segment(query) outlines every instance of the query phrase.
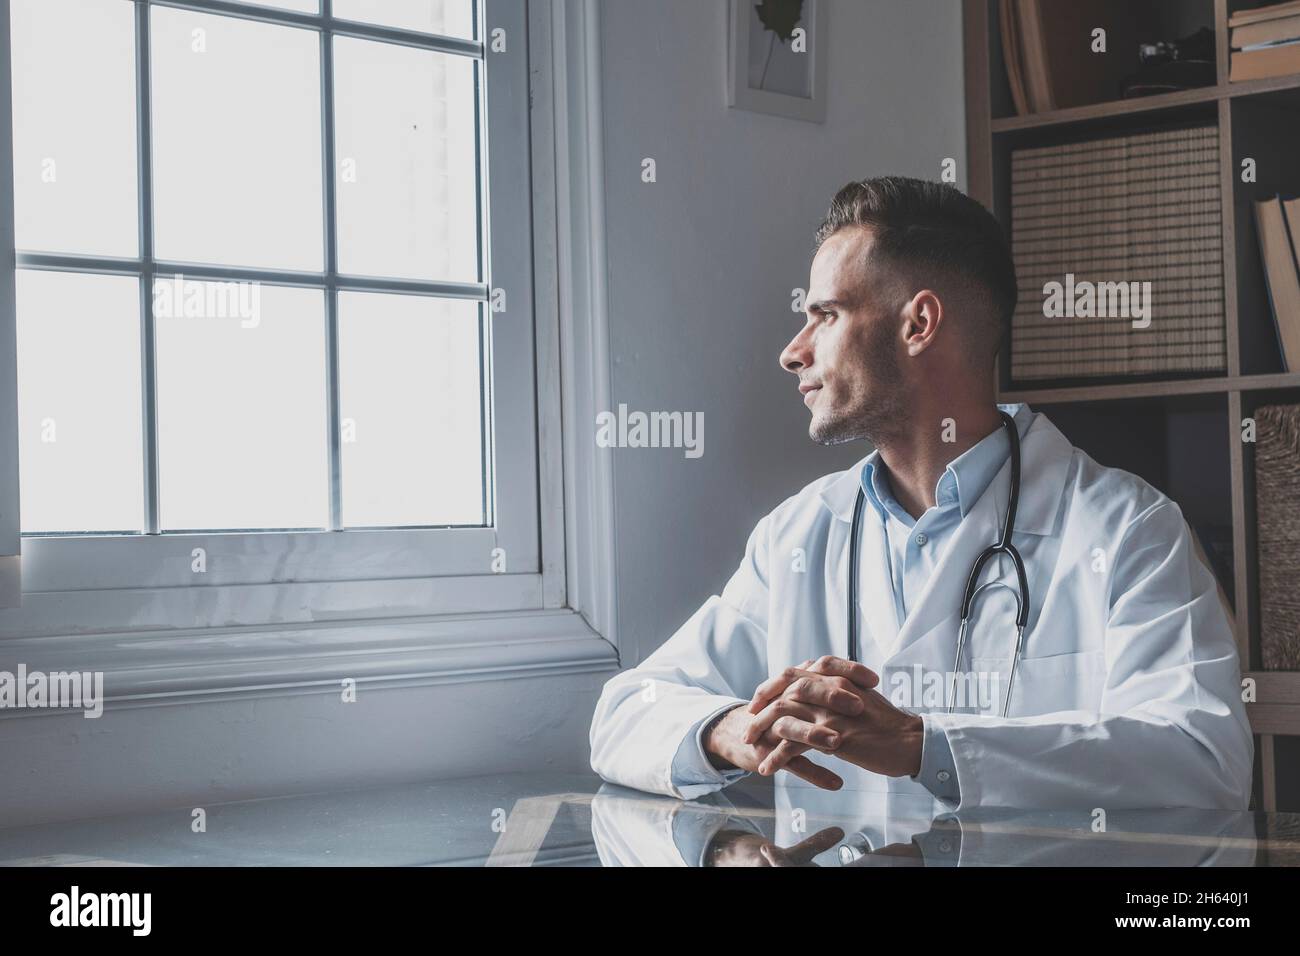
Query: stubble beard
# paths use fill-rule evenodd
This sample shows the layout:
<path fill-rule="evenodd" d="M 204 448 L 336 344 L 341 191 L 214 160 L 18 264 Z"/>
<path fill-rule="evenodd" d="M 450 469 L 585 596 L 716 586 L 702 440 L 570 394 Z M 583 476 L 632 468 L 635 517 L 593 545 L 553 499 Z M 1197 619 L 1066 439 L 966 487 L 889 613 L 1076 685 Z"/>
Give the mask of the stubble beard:
<path fill-rule="evenodd" d="M 828 446 L 859 440 L 866 440 L 877 446 L 887 443 L 906 421 L 901 368 L 888 342 L 868 343 L 864 362 L 867 385 L 859 386 L 841 408 L 835 409 L 820 417 L 814 416 L 809 427 L 809 435 L 812 440 Z"/>

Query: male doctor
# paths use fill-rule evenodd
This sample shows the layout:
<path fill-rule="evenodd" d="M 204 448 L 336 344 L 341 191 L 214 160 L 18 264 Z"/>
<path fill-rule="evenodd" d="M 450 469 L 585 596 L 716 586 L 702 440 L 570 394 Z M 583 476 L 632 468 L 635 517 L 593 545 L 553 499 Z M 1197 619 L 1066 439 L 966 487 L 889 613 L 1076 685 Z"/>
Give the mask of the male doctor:
<path fill-rule="evenodd" d="M 803 326 L 780 357 L 811 412 L 810 437 L 824 445 L 866 439 L 876 450 L 848 470 L 820 478 L 761 518 L 731 579 L 642 664 L 607 681 L 590 732 L 593 769 L 610 782 L 689 799 L 714 792 L 749 773 L 795 775 L 799 787 L 877 789 L 899 796 L 927 795 L 957 809 L 983 805 L 1029 808 L 1248 807 L 1253 758 L 1236 648 L 1214 578 L 1197 556 L 1179 506 L 1135 475 L 1101 466 L 1069 442 L 1045 416 L 1022 405 L 1006 405 L 1021 444 L 1021 488 L 1012 542 L 1024 557 L 1030 608 L 1014 682 L 1009 682 L 1016 641 L 1016 577 L 1005 555 L 986 564 L 980 581 L 1002 581 L 976 598 L 961 662 L 954 661 L 965 581 L 978 555 L 999 538 L 1008 503 L 1010 440 L 996 404 L 993 366 L 1018 295 L 1014 267 L 999 225 L 981 205 L 949 186 L 897 176 L 849 184 L 837 194 L 817 235 Z M 858 660 L 849 659 L 847 594 L 851 524 L 859 488 L 864 492 L 859 549 Z"/>

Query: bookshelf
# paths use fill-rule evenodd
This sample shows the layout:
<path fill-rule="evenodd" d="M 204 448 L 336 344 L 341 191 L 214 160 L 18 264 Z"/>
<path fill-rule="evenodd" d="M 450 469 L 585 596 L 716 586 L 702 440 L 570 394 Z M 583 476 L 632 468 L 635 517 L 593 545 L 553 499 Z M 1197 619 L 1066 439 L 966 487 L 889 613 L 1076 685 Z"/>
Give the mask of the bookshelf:
<path fill-rule="evenodd" d="M 1214 85 L 1132 99 L 1092 103 L 1023 116 L 1016 116 L 1003 63 L 997 0 L 963 0 L 968 180 L 970 193 L 991 209 L 1010 233 L 1010 163 L 1012 150 L 1197 123 L 1216 123 L 1219 130 L 1227 368 L 1213 375 L 1122 380 L 1011 383 L 1009 351 L 998 362 L 1000 401 L 1025 401 L 1044 412 L 1079 446 L 1100 462 L 1138 473 L 1178 502 L 1191 521 L 1231 528 L 1231 570 L 1218 573 L 1232 609 L 1243 674 L 1256 680 L 1257 702 L 1247 706 L 1256 736 L 1254 806 L 1265 811 L 1300 809 L 1300 672 L 1261 670 L 1258 579 L 1256 555 L 1253 445 L 1241 442 L 1241 421 L 1265 403 L 1300 403 L 1300 372 L 1286 372 L 1278 349 L 1255 233 L 1252 201 L 1276 193 L 1300 196 L 1300 74 L 1229 83 L 1229 17 L 1240 10 L 1265 4 L 1246 0 L 1134 0 L 1118 15 L 1115 6 L 1096 3 L 1097 26 L 1130 13 L 1171 39 L 1203 26 L 1215 31 L 1217 75 Z M 1257 183 L 1242 183 L 1240 162 L 1248 156 L 1257 160 Z M 1072 0 L 1085 7 L 1096 0 Z"/>

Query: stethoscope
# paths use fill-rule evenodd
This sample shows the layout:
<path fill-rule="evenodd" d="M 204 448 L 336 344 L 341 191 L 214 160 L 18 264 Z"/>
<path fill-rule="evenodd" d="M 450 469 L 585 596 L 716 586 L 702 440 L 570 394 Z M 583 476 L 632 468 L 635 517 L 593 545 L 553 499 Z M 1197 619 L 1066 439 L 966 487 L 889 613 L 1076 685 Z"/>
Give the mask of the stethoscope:
<path fill-rule="evenodd" d="M 952 673 L 948 710 L 951 714 L 955 706 L 957 675 L 968 633 L 970 613 L 976 596 L 989 587 L 1011 587 L 999 581 L 993 581 L 977 586 L 977 582 L 986 562 L 1000 554 L 1008 555 L 1015 569 L 1018 586 L 1017 592 L 1016 643 L 1002 716 L 1007 716 L 1018 661 L 1021 653 L 1030 605 L 1026 573 L 1021 555 L 1011 540 L 1014 529 L 1020 486 L 1020 440 L 1014 419 L 1004 411 L 998 410 L 1010 442 L 1010 483 L 1006 513 L 999 541 L 985 549 L 978 557 L 970 571 L 962 600 L 959 635 Z M 857 620 L 858 554 L 862 510 L 865 498 L 864 489 L 859 487 L 853 515 L 850 539 L 848 604 L 849 659 L 858 660 L 858 624 Z"/>

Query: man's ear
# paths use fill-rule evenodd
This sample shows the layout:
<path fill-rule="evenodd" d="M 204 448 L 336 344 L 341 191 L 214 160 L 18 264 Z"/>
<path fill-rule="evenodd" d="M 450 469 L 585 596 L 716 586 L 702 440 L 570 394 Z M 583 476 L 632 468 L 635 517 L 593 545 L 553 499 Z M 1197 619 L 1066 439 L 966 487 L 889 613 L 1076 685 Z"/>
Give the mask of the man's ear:
<path fill-rule="evenodd" d="M 914 294 L 904 306 L 903 316 L 905 320 L 904 339 L 909 356 L 915 356 L 931 347 L 944 320 L 944 315 L 941 301 L 935 291 L 924 289 Z"/>

